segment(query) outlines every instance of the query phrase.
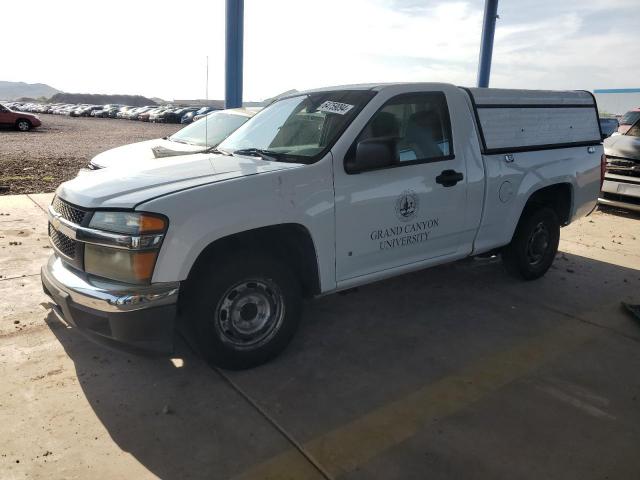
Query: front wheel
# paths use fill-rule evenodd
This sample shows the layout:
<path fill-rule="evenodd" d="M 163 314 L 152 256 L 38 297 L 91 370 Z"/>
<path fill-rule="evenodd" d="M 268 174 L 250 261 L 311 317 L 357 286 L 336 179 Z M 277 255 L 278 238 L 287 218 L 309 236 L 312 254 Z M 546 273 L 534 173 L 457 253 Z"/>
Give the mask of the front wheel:
<path fill-rule="evenodd" d="M 16 122 L 16 128 L 17 130 L 25 132 L 30 130 L 31 128 L 31 124 L 28 120 L 22 119 L 21 119 Z"/>
<path fill-rule="evenodd" d="M 544 275 L 552 264 L 558 249 L 560 234 L 560 225 L 557 214 L 551 208 L 545 207 L 534 209 L 529 209 L 524 213 L 519 222 L 511 243 L 502 250 L 502 260 L 508 272 L 526 280 L 536 279 Z"/>
<path fill-rule="evenodd" d="M 185 307 L 194 326 L 202 353 L 212 364 L 229 369 L 246 369 L 265 363 L 280 353 L 289 343 L 298 326 L 301 310 L 301 295 L 299 281 L 286 265 L 269 257 L 247 253 L 242 255 L 235 255 L 221 262 L 213 261 L 210 267 L 203 270 L 195 276 L 191 285 L 192 290 Z"/>

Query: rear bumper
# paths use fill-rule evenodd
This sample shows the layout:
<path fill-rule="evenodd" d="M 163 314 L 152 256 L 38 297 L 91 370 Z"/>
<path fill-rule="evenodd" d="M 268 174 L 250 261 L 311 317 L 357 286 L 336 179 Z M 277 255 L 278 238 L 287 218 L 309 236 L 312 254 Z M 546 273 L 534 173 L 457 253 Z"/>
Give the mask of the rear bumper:
<path fill-rule="evenodd" d="M 47 264 L 41 268 L 42 289 L 56 304 L 54 311 L 63 322 L 75 327 L 97 342 L 108 346 L 131 351 L 142 351 L 158 353 L 169 353 L 173 350 L 174 330 L 179 283 L 167 283 L 148 286 L 136 286 L 99 280 L 67 267 L 57 256 L 52 255 Z"/>

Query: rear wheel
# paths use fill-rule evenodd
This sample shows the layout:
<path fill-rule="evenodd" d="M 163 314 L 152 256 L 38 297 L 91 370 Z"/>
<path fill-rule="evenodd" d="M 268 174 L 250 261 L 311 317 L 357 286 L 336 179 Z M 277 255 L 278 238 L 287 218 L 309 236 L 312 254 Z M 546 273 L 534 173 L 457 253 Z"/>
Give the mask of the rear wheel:
<path fill-rule="evenodd" d="M 526 280 L 532 280 L 540 277 L 545 274 L 552 264 L 558 249 L 560 234 L 560 224 L 555 211 L 547 207 L 540 207 L 535 209 L 530 208 L 525 211 L 519 222 L 511 243 L 502 250 L 502 260 L 508 272 Z"/>
<path fill-rule="evenodd" d="M 301 299 L 300 286 L 295 276 L 287 266 L 269 257 L 247 253 L 242 255 L 234 255 L 223 262 L 213 261 L 211 267 L 202 270 L 191 282 L 191 291 L 185 307 L 196 331 L 201 351 L 210 362 L 223 368 L 242 369 L 253 367 L 266 362 L 280 353 L 287 346 L 298 326 L 301 310 Z"/>
<path fill-rule="evenodd" d="M 30 130 L 32 126 L 30 122 L 28 120 L 24 119 L 20 119 L 16 121 L 16 129 L 20 131 L 24 131 L 25 132 Z"/>

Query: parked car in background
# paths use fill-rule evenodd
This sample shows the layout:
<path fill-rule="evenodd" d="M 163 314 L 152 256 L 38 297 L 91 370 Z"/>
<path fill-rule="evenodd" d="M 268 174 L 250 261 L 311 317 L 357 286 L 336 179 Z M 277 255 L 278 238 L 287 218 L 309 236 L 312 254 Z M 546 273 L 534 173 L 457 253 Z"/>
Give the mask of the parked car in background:
<path fill-rule="evenodd" d="M 188 113 L 197 111 L 199 107 L 184 107 L 168 111 L 160 118 L 160 121 L 167 123 L 180 123 L 182 117 Z"/>
<path fill-rule="evenodd" d="M 100 116 L 102 118 L 115 118 L 115 114 L 120 110 L 121 106 L 119 105 L 113 105 L 108 108 L 104 108 Z"/>
<path fill-rule="evenodd" d="M 214 148 L 253 116 L 257 112 L 241 108 L 217 111 L 209 114 L 206 118 L 188 125 L 169 137 L 130 144 L 115 148 L 96 155 L 90 162 L 87 169 L 94 170 L 115 166 L 130 166 L 134 163 L 172 156 L 182 156 L 210 150 Z"/>
<path fill-rule="evenodd" d="M 629 129 L 640 117 L 640 107 L 638 107 L 630 110 L 624 114 L 620 120 L 618 129 L 618 133 L 622 134 L 626 133 Z"/>
<path fill-rule="evenodd" d="M 600 117 L 599 120 L 601 130 L 603 135 L 603 139 L 609 137 L 618 130 L 619 124 L 618 120 L 616 118 L 606 117 Z"/>
<path fill-rule="evenodd" d="M 146 122 L 150 121 L 150 116 L 155 114 L 161 111 L 162 109 L 158 107 L 157 107 L 138 114 L 137 116 L 137 120 L 140 121 Z"/>
<path fill-rule="evenodd" d="M 40 119 L 35 115 L 28 113 L 14 111 L 0 103 L 0 126 L 16 128 L 14 129 L 25 132 L 41 125 Z"/>
<path fill-rule="evenodd" d="M 604 143 L 604 150 L 606 158 L 605 173 L 599 203 L 606 205 L 618 207 L 640 212 L 640 118 L 623 134 L 607 138 Z"/>
<path fill-rule="evenodd" d="M 138 120 L 140 115 L 147 112 L 147 111 L 151 110 L 157 107 L 149 106 L 145 106 L 133 110 L 129 113 L 125 117 L 131 120 Z"/>
<path fill-rule="evenodd" d="M 115 118 L 121 119 L 125 119 L 129 117 L 127 116 L 133 112 L 133 111 L 137 110 L 138 107 L 123 107 L 115 114 Z"/>
<path fill-rule="evenodd" d="M 151 111 L 151 113 L 148 120 L 155 123 L 160 122 L 164 114 L 169 111 L 173 109 L 165 106 Z"/>
<path fill-rule="evenodd" d="M 212 107 L 207 107 L 203 107 L 195 111 L 188 112 L 182 116 L 180 123 L 183 124 L 188 124 L 194 121 L 196 116 L 203 116 L 210 112 L 216 110 Z"/>

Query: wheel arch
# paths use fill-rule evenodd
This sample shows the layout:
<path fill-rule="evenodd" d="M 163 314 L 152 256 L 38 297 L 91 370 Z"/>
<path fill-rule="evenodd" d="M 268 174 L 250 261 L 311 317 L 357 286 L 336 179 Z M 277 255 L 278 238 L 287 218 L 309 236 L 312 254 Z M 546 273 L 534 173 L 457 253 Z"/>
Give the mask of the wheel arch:
<path fill-rule="evenodd" d="M 233 234 L 217 239 L 210 243 L 201 251 L 192 265 L 186 280 L 187 284 L 195 279 L 200 271 L 212 262 L 236 253 L 248 250 L 274 256 L 289 266 L 299 280 L 304 294 L 307 298 L 320 293 L 320 280 L 317 253 L 311 234 L 305 226 L 297 223 L 285 223 L 261 227 Z"/>
<path fill-rule="evenodd" d="M 553 209 L 558 217 L 561 225 L 566 225 L 570 222 L 573 199 L 573 185 L 568 182 L 560 182 L 555 184 L 547 185 L 532 192 L 526 202 L 520 216 L 521 219 L 525 213 L 532 208 L 543 206 Z"/>

